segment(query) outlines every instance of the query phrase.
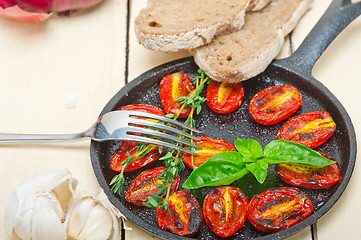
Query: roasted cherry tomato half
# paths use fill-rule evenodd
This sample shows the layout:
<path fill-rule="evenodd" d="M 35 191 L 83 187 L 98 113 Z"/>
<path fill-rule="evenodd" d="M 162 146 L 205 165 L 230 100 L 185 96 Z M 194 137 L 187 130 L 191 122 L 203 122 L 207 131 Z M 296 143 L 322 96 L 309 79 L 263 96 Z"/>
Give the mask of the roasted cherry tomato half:
<path fill-rule="evenodd" d="M 248 219 L 254 227 L 262 231 L 272 233 L 280 231 L 290 227 L 300 222 L 310 216 L 313 210 L 313 205 L 308 196 L 295 187 L 280 187 L 278 188 L 269 189 L 262 193 L 255 195 L 251 200 L 248 206 Z"/>
<path fill-rule="evenodd" d="M 202 221 L 202 214 L 200 206 L 196 198 L 191 194 L 187 191 L 181 190 L 177 191 L 170 195 L 168 202 L 171 216 L 167 210 L 162 210 L 161 207 L 156 208 L 156 217 L 159 227 L 164 230 L 180 235 L 190 237 L 194 235 L 199 229 L 201 225 Z"/>
<path fill-rule="evenodd" d="M 123 167 L 124 166 L 120 164 L 128 158 L 127 153 L 128 151 L 131 155 L 135 155 L 138 148 L 137 142 L 131 141 L 124 141 L 122 145 L 118 149 L 115 154 L 111 158 L 111 169 L 118 172 L 121 172 Z M 154 146 L 147 155 L 141 158 L 137 158 L 128 165 L 124 171 L 126 172 L 135 170 L 140 168 L 155 161 L 161 157 L 162 153 L 159 153 L 158 147 Z M 154 114 L 165 117 L 162 109 L 158 107 L 150 105 L 144 104 L 133 104 L 131 105 L 126 105 L 119 108 L 116 110 L 126 110 L 144 112 Z"/>
<path fill-rule="evenodd" d="M 129 105 L 126 105 L 119 108 L 116 110 L 120 110 L 137 111 L 142 112 L 155 114 L 161 116 L 165 117 L 164 116 L 163 110 L 160 108 L 152 105 L 142 104 L 133 104 Z"/>
<path fill-rule="evenodd" d="M 299 91 L 295 88 L 289 85 L 283 85 L 281 86 L 273 86 L 262 90 L 255 95 L 251 100 L 249 104 L 249 112 L 251 117 L 257 122 L 265 125 L 269 125 L 277 123 L 282 121 L 290 116 L 294 113 L 301 107 L 302 103 L 302 99 Z"/>
<path fill-rule="evenodd" d="M 280 179 L 286 183 L 290 185 L 303 188 L 314 189 L 321 189 L 330 187 L 337 183 L 340 179 L 340 169 L 339 164 L 335 163 L 321 168 L 314 168 L 296 165 L 290 164 L 276 164 L 275 170 Z M 333 159 L 323 153 L 319 152 L 323 157 L 327 158 L 332 160 Z"/>
<path fill-rule="evenodd" d="M 206 95 L 206 102 L 209 107 L 215 112 L 223 114 L 231 112 L 235 110 L 241 105 L 244 95 L 244 90 L 241 82 L 237 83 L 227 83 L 223 82 L 211 81 L 207 88 Z"/>
<path fill-rule="evenodd" d="M 139 111 L 140 112 L 149 113 L 157 115 L 164 117 L 165 116 L 163 110 L 160 108 L 152 105 L 142 104 L 133 104 L 129 105 L 126 105 L 119 108 L 117 110 Z M 135 117 L 133 118 L 140 119 L 144 119 L 146 118 L 139 117 Z M 134 126 L 145 128 L 145 127 L 140 125 L 136 125 Z M 157 120 L 152 119 L 148 119 L 151 121 L 156 122 Z M 134 133 L 136 135 L 142 135 L 140 134 L 136 134 Z M 134 134 L 133 133 L 129 133 L 132 134 Z"/>
<path fill-rule="evenodd" d="M 120 164 L 124 161 L 129 158 L 128 157 L 127 152 L 132 156 L 136 154 L 139 146 L 136 144 L 139 142 L 133 141 L 124 141 L 113 156 L 111 158 L 111 162 L 110 166 L 112 170 L 119 172 L 121 172 L 123 167 L 124 166 Z M 140 158 L 136 158 L 125 168 L 124 172 L 127 172 L 135 170 L 145 166 L 151 163 L 152 163 L 161 157 L 163 152 L 159 152 L 159 150 L 158 146 L 153 145 L 151 149 L 144 157 Z M 164 152 L 164 147 L 163 150 Z"/>
<path fill-rule="evenodd" d="M 163 77 L 160 84 L 160 95 L 161 101 L 163 108 L 167 114 L 176 114 L 180 111 L 181 105 L 177 101 L 178 97 L 187 96 L 190 92 L 194 90 L 194 86 L 192 84 L 188 75 L 184 72 L 175 72 L 177 73 L 170 74 Z M 192 108 L 188 107 L 183 109 L 179 115 L 179 118 L 183 118 L 188 116 Z"/>
<path fill-rule="evenodd" d="M 209 158 L 218 153 L 226 151 L 234 151 L 236 150 L 233 145 L 219 138 L 215 140 L 208 137 L 202 136 L 203 137 L 199 137 L 200 141 L 194 141 L 194 144 L 201 148 L 194 151 L 198 154 L 198 156 L 194 156 L 190 154 L 184 153 L 182 153 L 182 159 L 187 166 L 191 168 L 193 168 L 192 161 L 192 157 L 194 166 L 198 167 L 202 164 L 206 162 Z"/>
<path fill-rule="evenodd" d="M 151 194 L 155 195 L 159 189 L 155 184 L 162 184 L 164 183 L 160 180 L 158 178 L 165 169 L 164 167 L 156 167 L 158 168 L 151 169 L 144 171 L 132 181 L 129 187 L 125 193 L 125 199 L 129 202 L 139 206 L 143 206 L 143 202 L 147 202 L 146 198 Z M 174 192 L 178 189 L 180 181 L 179 174 L 174 180 L 170 187 L 170 193 Z"/>
<path fill-rule="evenodd" d="M 280 129 L 277 135 L 278 139 L 282 139 L 298 143 L 310 148 L 315 148 L 323 143 L 332 136 L 336 129 L 336 125 L 329 113 L 325 111 L 318 111 L 304 114 L 289 119 Z"/>
<path fill-rule="evenodd" d="M 203 204 L 203 214 L 206 222 L 213 232 L 222 237 L 228 237 L 232 235 L 242 227 L 247 217 L 247 211 L 248 201 L 246 197 L 241 190 L 235 187 L 225 186 L 221 187 L 218 187 L 212 190 L 205 198 Z"/>

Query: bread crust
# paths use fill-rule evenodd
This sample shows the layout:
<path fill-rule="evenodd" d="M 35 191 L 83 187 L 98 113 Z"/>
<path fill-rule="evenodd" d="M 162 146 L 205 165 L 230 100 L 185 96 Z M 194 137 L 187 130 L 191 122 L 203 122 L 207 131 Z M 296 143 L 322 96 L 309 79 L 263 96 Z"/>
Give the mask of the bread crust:
<path fill-rule="evenodd" d="M 232 33 L 241 29 L 244 24 L 245 13 L 250 0 L 243 0 L 244 2 L 242 8 L 238 13 L 232 16 L 229 16 L 221 21 L 215 22 L 205 27 L 195 26 L 185 31 L 175 32 L 169 31 L 168 33 L 152 32 L 146 30 L 142 25 L 141 21 L 144 21 L 144 16 L 150 11 L 144 8 L 137 17 L 135 21 L 135 33 L 140 44 L 149 49 L 168 52 L 176 52 L 182 50 L 186 50 L 195 48 L 209 43 L 215 36 Z"/>
<path fill-rule="evenodd" d="M 247 11 L 257 11 L 262 9 L 263 8 L 273 0 L 251 0 L 247 8 Z"/>
<path fill-rule="evenodd" d="M 271 62 L 279 53 L 284 42 L 284 37 L 292 31 L 300 19 L 309 8 L 311 0 L 299 0 L 300 2 L 297 7 L 286 21 L 268 38 L 261 44 L 252 49 L 252 46 L 245 44 L 242 46 L 242 39 L 238 39 L 241 43 L 238 47 L 239 54 L 242 54 L 242 48 L 252 53 L 252 56 L 247 56 L 238 62 L 234 62 L 228 66 L 220 66 L 220 62 L 214 53 L 215 46 L 221 41 L 226 42 L 228 39 L 230 43 L 223 46 L 226 50 L 223 54 L 235 48 L 233 39 L 238 38 L 247 37 L 245 32 L 246 26 L 239 31 L 231 34 L 214 39 L 210 44 L 190 51 L 193 56 L 196 63 L 208 76 L 217 81 L 228 82 L 239 82 L 253 77 L 264 71 Z M 274 0 L 267 8 L 274 4 L 286 4 L 286 2 L 291 0 Z M 226 64 L 229 62 L 225 61 L 223 62 Z M 248 19 L 246 18 L 246 24 Z"/>

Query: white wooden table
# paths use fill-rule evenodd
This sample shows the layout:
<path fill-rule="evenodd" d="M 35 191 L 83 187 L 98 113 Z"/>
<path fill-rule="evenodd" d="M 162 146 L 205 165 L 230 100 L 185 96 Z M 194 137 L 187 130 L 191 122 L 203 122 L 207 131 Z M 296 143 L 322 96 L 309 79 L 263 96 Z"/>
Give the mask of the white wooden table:
<path fill-rule="evenodd" d="M 188 56 L 188 53 L 164 53 L 148 51 L 138 44 L 135 38 L 133 20 L 140 9 L 145 6 L 146 0 L 127 1 L 123 0 L 106 0 L 100 5 L 89 10 L 76 13 L 68 17 L 53 16 L 47 22 L 39 24 L 26 24 L 0 18 L 0 109 L 1 113 L 0 132 L 29 133 L 71 133 L 81 131 L 89 127 L 96 119 L 107 102 L 126 82 L 130 81 L 145 71 L 168 61 Z M 96 192 L 99 187 L 91 165 L 89 153 L 89 141 L 76 143 L 31 145 L 22 144 L 0 145 L 0 239 L 5 240 L 10 239 L 3 227 L 4 208 L 2 202 L 6 195 L 24 179 L 39 173 L 54 169 L 69 169 L 79 181 L 79 189 L 89 192 Z M 333 92 L 347 110 L 353 122 L 357 135 L 361 137 L 361 110 L 360 106 L 361 74 L 360 62 L 361 48 L 361 18 L 358 18 L 335 40 L 316 64 L 313 75 Z M 361 209 L 360 205 L 361 193 L 361 166 L 357 162 L 354 173 L 346 190 L 334 207 L 317 222 L 313 237 L 308 227 L 288 239 L 306 240 L 315 239 L 323 240 L 361 239 Z M 293 33 L 293 44 L 297 47 L 328 6 L 331 0 L 314 0 L 313 7 L 304 17 Z M 129 221 L 125 224 L 133 231 L 125 231 L 125 239 L 153 239 L 153 237 Z M 75 95 L 79 100 L 74 108 L 67 107 L 65 97 L 69 93 Z M 286 57 L 289 53 L 286 43 L 280 57 Z"/>

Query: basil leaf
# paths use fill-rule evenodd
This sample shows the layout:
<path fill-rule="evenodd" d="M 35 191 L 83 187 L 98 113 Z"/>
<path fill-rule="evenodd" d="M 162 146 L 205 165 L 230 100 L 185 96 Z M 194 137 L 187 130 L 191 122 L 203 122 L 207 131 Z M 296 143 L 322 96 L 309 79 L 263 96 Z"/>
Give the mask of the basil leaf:
<path fill-rule="evenodd" d="M 262 155 L 262 148 L 260 144 L 255 140 L 251 139 L 239 139 L 239 138 L 235 140 L 235 146 L 238 152 L 242 154 L 245 157 L 256 159 L 261 157 Z"/>
<path fill-rule="evenodd" d="M 253 163 L 247 164 L 246 167 L 255 177 L 260 184 L 264 183 L 265 179 L 266 179 L 268 167 L 268 163 L 265 161 L 261 159 Z"/>
<path fill-rule="evenodd" d="M 194 170 L 182 186 L 187 189 L 195 189 L 206 186 L 213 186 L 228 185 L 242 177 L 249 172 L 246 168 L 245 164 L 242 160 L 242 155 L 237 152 L 233 151 L 227 151 L 215 155 L 210 158 L 204 163 Z"/>
<path fill-rule="evenodd" d="M 319 168 L 335 163 L 335 161 L 330 160 L 322 156 L 316 152 L 309 148 L 299 144 L 284 140 L 276 140 L 271 142 L 265 147 L 264 152 L 264 160 L 271 164 L 286 163 L 294 164 L 309 167 Z"/>

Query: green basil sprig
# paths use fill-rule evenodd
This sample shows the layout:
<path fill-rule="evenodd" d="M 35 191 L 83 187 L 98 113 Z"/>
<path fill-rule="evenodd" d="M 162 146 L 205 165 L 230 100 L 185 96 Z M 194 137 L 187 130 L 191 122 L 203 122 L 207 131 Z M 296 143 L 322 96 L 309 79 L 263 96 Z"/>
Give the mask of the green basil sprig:
<path fill-rule="evenodd" d="M 206 186 L 215 186 L 228 185 L 239 179 L 250 172 L 254 175 L 258 182 L 262 183 L 266 180 L 268 165 L 271 164 L 286 163 L 310 167 L 319 168 L 335 163 L 335 161 L 325 158 L 311 149 L 299 144 L 284 140 L 277 140 L 270 142 L 263 150 L 261 146 L 256 140 L 250 139 L 237 139 L 235 142 L 236 151 L 228 151 L 217 154 L 208 159 L 209 160 L 194 170 L 182 186 L 187 189 L 197 189 Z"/>

